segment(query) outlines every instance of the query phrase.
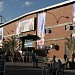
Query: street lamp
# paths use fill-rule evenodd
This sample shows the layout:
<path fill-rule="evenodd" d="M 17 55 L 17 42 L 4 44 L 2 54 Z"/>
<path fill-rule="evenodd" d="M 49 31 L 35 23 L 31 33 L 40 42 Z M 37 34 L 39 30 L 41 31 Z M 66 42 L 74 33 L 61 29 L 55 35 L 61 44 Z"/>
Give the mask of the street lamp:
<path fill-rule="evenodd" d="M 47 12 L 48 13 L 52 15 L 53 15 L 56 20 L 56 21 L 58 25 L 59 21 L 62 17 L 68 19 L 70 17 L 66 16 L 61 16 L 57 19 L 55 15 L 53 13 Z"/>
<path fill-rule="evenodd" d="M 13 30 L 9 30 L 9 32 L 7 29 L 3 28 L 7 33 L 8 34 L 10 34 L 10 31 L 13 32 Z"/>
<path fill-rule="evenodd" d="M 8 34 L 10 33 L 4 28 L 3 28 L 7 33 Z"/>
<path fill-rule="evenodd" d="M 61 18 L 63 17 L 67 19 L 70 17 L 66 16 L 60 16 L 57 21 L 58 24 L 60 19 Z"/>
<path fill-rule="evenodd" d="M 5 18 L 1 15 L 0 16 L 0 24 L 3 24 L 3 20 L 5 22 L 7 22 Z"/>

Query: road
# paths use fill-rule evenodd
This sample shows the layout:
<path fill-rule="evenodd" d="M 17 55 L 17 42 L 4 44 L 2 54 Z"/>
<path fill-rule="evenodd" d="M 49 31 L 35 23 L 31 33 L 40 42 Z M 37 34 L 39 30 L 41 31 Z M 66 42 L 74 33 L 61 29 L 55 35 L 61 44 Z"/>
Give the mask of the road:
<path fill-rule="evenodd" d="M 40 68 L 26 68 L 22 67 L 24 68 L 20 68 L 16 67 L 18 68 L 10 68 L 9 70 L 9 68 L 5 70 L 5 75 L 51 75 L 50 71 L 46 72 L 48 70 L 44 70 Z M 75 75 L 75 70 L 73 74 L 73 72 L 65 71 L 64 75 Z"/>
<path fill-rule="evenodd" d="M 33 69 L 32 64 L 30 64 L 26 63 L 28 64 L 22 63 L 8 63 L 7 65 L 6 63 L 5 70 L 5 75 L 51 75 L 50 71 L 47 70 L 49 69 L 43 69 L 42 67 L 36 68 L 34 68 Z M 75 70 L 64 70 L 64 75 L 75 75 Z M 40 67 L 42 65 L 41 63 Z M 2 75 L 1 73 L 0 75 Z"/>
<path fill-rule="evenodd" d="M 5 75 L 52 75 L 50 73 L 46 74 L 45 71 L 43 74 L 41 70 L 27 70 L 21 69 L 19 70 L 6 70 Z M 75 75 L 75 73 L 66 73 L 63 75 Z"/>

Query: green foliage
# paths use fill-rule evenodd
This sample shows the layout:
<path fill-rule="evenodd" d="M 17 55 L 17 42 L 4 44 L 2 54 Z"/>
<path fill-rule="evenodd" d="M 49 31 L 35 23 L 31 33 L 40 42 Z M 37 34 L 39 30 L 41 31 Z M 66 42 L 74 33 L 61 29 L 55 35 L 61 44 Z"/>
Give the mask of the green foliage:
<path fill-rule="evenodd" d="M 7 51 L 11 50 L 9 51 L 14 51 L 14 49 L 16 46 L 16 40 L 15 39 L 11 37 L 11 39 L 7 38 L 7 40 L 3 42 L 3 50 L 7 52 Z"/>
<path fill-rule="evenodd" d="M 71 39 L 66 37 L 67 42 L 64 43 L 68 46 L 69 50 L 70 50 L 72 46 L 71 41 Z"/>
<path fill-rule="evenodd" d="M 65 43 L 69 49 L 70 50 L 75 50 L 75 39 L 73 38 L 66 38 L 68 37 L 64 38 L 68 41 L 66 42 Z"/>
<path fill-rule="evenodd" d="M 5 41 L 1 44 L 3 44 L 3 50 L 5 51 L 9 51 L 10 49 L 10 47 L 8 46 L 10 46 L 8 41 Z"/>

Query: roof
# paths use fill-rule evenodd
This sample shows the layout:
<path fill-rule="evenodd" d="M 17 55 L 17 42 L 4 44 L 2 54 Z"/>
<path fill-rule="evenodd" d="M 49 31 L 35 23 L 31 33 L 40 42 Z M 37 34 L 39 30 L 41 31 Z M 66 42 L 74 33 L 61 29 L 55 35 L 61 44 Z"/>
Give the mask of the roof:
<path fill-rule="evenodd" d="M 59 7 L 65 5 L 70 4 L 75 2 L 75 0 L 68 0 L 64 2 L 63 2 L 50 6 L 37 10 L 27 13 L 24 14 L 20 16 L 9 21 L 4 23 L 5 24 L 1 24 L 0 27 L 2 27 L 8 24 L 21 18 L 25 16 L 29 15 L 43 11 L 54 8 Z"/>

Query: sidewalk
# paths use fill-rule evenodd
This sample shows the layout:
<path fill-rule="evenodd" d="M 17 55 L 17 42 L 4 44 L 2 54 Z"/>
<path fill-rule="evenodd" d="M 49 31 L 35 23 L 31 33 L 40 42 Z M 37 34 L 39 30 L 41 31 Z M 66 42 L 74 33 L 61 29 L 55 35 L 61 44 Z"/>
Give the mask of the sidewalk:
<path fill-rule="evenodd" d="M 33 63 L 29 62 L 28 63 L 24 62 L 6 62 L 5 65 L 8 66 L 20 66 L 29 67 L 33 67 Z M 40 68 L 44 66 L 47 66 L 43 63 L 38 63 L 38 67 L 40 67 Z"/>
<path fill-rule="evenodd" d="M 5 66 L 13 66 L 20 67 L 21 69 L 21 67 L 30 69 L 31 68 L 32 70 L 32 67 L 35 71 L 35 68 L 34 69 L 32 65 L 34 64 L 30 63 L 20 62 L 7 62 L 6 61 Z M 44 66 L 45 67 L 47 66 L 43 63 L 38 63 L 38 68 L 36 68 L 37 69 L 38 69 L 42 70 Z M 69 70 L 65 69 L 64 72 L 67 73 L 75 73 L 75 70 Z"/>

